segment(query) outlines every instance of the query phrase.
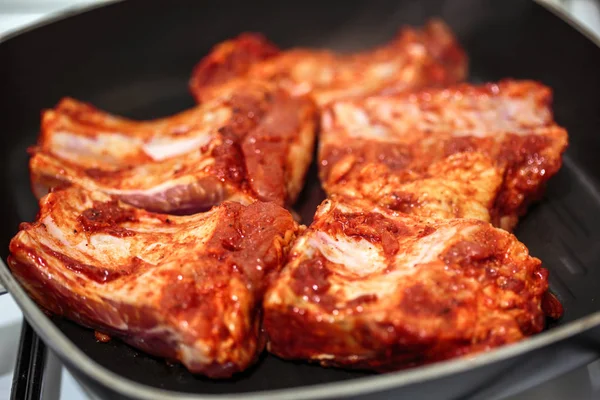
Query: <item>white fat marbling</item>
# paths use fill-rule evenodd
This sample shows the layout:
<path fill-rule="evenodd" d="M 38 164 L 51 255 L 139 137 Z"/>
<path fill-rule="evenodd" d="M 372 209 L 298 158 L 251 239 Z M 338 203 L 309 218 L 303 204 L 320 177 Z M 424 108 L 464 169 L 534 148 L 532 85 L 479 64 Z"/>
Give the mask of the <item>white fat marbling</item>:
<path fill-rule="evenodd" d="M 173 157 L 197 150 L 201 147 L 209 143 L 212 138 L 211 134 L 203 134 L 195 137 L 180 139 L 175 139 L 171 137 L 157 137 L 142 146 L 144 152 L 155 161 L 161 161 Z"/>

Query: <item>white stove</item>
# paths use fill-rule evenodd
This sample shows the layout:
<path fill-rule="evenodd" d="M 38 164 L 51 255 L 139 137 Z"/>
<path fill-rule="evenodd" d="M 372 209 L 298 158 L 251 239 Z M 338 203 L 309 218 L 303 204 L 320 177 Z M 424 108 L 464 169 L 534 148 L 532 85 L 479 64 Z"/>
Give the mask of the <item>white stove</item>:
<path fill-rule="evenodd" d="M 0 298 L 0 400 L 8 400 L 10 396 L 13 377 L 13 372 L 15 365 L 20 336 L 22 320 L 22 315 L 18 307 L 10 295 L 5 295 Z M 49 353 L 47 357 L 47 363 L 45 375 L 44 386 L 42 390 L 42 400 L 83 400 L 88 398 L 79 385 L 65 368 L 63 368 L 59 361 L 53 354 Z"/>
<path fill-rule="evenodd" d="M 104 2 L 108 0 L 1 0 L 0 5 L 0 36 L 65 10 Z M 10 396 L 14 369 L 19 342 L 22 320 L 22 315 L 10 295 L 0 296 L 0 400 L 8 400 Z M 584 399 L 572 392 L 573 379 L 577 380 L 580 389 L 590 389 L 586 393 L 597 399 L 600 394 L 600 359 L 579 370 L 579 375 L 574 375 L 575 371 L 555 380 L 551 385 L 545 385 L 523 392 L 524 397 L 516 396 L 520 398 L 548 398 L 558 390 L 567 388 L 571 391 L 568 397 Z M 89 398 L 70 374 L 52 353 L 48 354 L 42 396 L 42 400 L 83 400 Z M 561 7 L 592 32 L 600 36 L 600 2 L 593 0 L 543 0 L 546 2 Z"/>

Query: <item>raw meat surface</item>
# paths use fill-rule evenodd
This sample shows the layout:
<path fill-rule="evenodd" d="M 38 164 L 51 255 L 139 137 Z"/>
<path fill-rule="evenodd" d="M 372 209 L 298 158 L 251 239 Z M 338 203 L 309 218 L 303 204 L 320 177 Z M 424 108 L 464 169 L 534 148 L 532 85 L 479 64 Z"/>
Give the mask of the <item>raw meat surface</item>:
<path fill-rule="evenodd" d="M 31 150 L 30 168 L 34 191 L 38 198 L 47 193 L 50 188 L 74 185 L 116 196 L 133 205 L 153 211 L 179 214 L 203 211 L 225 200 L 239 201 L 247 205 L 257 199 L 291 206 L 303 186 L 305 173 L 312 158 L 316 126 L 316 112 L 311 100 L 299 97 L 293 98 L 272 84 L 243 80 L 222 85 L 211 101 L 171 117 L 145 122 L 133 121 L 111 115 L 71 99 L 63 99 L 56 108 L 44 112 L 39 144 Z"/>
<path fill-rule="evenodd" d="M 390 42 L 380 47 L 353 54 L 340 54 L 325 50 L 298 48 L 282 51 L 260 34 L 246 33 L 218 45 L 195 66 L 190 82 L 190 88 L 199 103 L 212 96 L 212 90 L 219 90 L 219 85 L 235 76 L 243 76 L 276 82 L 294 96 L 310 94 L 320 106 L 332 101 L 378 93 L 391 93 L 417 87 L 452 84 L 464 80 L 467 73 L 467 57 L 448 26 L 439 20 L 431 20 L 421 29 L 403 27 Z"/>
<path fill-rule="evenodd" d="M 319 206 L 313 224 L 293 243 L 288 262 L 265 296 L 264 323 L 269 339 L 268 350 L 285 359 L 305 359 L 318 362 L 325 366 L 339 366 L 382 371 L 394 370 L 482 351 L 517 341 L 543 330 L 545 320 L 541 299 L 547 298 L 547 273 L 537 258 L 530 257 L 526 248 L 511 234 L 482 221 L 461 218 L 449 219 L 422 218 L 338 197 L 334 195 Z"/>
<path fill-rule="evenodd" d="M 15 276 L 36 302 L 52 313 L 122 339 L 135 347 L 152 354 L 181 362 L 191 371 L 213 377 L 228 377 L 252 364 L 264 347 L 264 338 L 261 328 L 261 302 L 265 289 L 281 268 L 298 227 L 288 211 L 272 203 L 256 202 L 248 206 L 227 201 L 205 213 L 186 216 L 176 216 L 151 213 L 125 204 L 101 192 L 88 192 L 75 187 L 47 194 L 40 202 L 40 212 L 35 222 L 22 224 L 20 231 L 10 243 L 9 265 Z"/>
<path fill-rule="evenodd" d="M 435 191 L 433 201 L 460 204 L 469 198 L 488 210 L 459 210 L 444 217 L 476 217 L 508 230 L 512 230 L 529 204 L 540 197 L 546 183 L 560 168 L 568 140 L 567 132 L 554 122 L 551 109 L 552 94 L 550 89 L 534 81 L 506 81 L 478 86 L 462 84 L 442 89 L 431 89 L 387 96 L 375 96 L 357 100 L 337 101 L 323 110 L 319 154 L 320 177 L 327 194 L 339 193 L 349 197 L 369 198 L 375 202 L 406 212 L 418 204 L 417 211 L 430 201 L 424 183 Z M 443 195 L 445 199 L 440 200 L 440 192 L 448 183 L 448 174 L 453 171 L 453 186 L 462 180 L 461 185 Z"/>

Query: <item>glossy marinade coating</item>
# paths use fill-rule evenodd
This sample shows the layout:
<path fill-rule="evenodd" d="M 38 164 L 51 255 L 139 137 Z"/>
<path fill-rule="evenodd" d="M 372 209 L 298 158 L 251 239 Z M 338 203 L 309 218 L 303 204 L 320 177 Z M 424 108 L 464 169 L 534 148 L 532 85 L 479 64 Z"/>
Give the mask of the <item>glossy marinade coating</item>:
<path fill-rule="evenodd" d="M 414 205 L 433 204 L 423 187 L 414 187 L 425 180 L 436 182 L 438 192 L 444 184 L 448 170 L 464 170 L 462 188 L 455 192 L 446 192 L 444 200 L 434 196 L 433 201 L 461 204 L 467 199 L 475 200 L 475 196 L 484 189 L 488 191 L 488 197 L 476 199 L 485 210 L 449 212 L 448 216 L 481 218 L 509 231 L 514 227 L 530 203 L 540 197 L 546 183 L 560 168 L 568 140 L 567 132 L 554 122 L 551 109 L 552 93 L 549 88 L 536 82 L 506 80 L 501 82 L 482 85 L 461 84 L 441 89 L 430 89 L 386 96 L 374 96 L 356 100 L 345 100 L 332 103 L 323 111 L 321 127 L 319 155 L 320 178 L 327 193 L 338 193 L 346 196 L 368 198 L 379 204 L 384 204 L 393 209 L 409 212 Z M 485 171 L 490 181 L 474 170 Z"/>
<path fill-rule="evenodd" d="M 211 101 L 171 117 L 143 122 L 129 120 L 111 115 L 71 99 L 64 99 L 55 108 L 44 112 L 40 137 L 37 145 L 31 149 L 30 169 L 34 193 L 41 198 L 50 188 L 72 185 L 107 193 L 133 205 L 153 211 L 179 214 L 203 211 L 225 200 L 239 201 L 247 205 L 256 199 L 287 205 L 293 204 L 303 185 L 306 171 L 311 160 L 316 131 L 316 111 L 311 99 L 292 97 L 271 83 L 240 80 L 222 85 Z"/>
<path fill-rule="evenodd" d="M 390 93 L 418 87 L 439 86 L 459 82 L 465 79 L 467 72 L 467 57 L 448 26 L 441 21 L 433 19 L 420 29 L 402 27 L 393 39 L 384 45 L 352 54 L 343 54 L 325 50 L 298 48 L 280 51 L 261 34 L 245 33 L 218 45 L 195 66 L 190 82 L 190 88 L 198 103 L 212 97 L 212 91 L 224 82 L 236 76 L 242 76 L 275 82 L 294 96 L 310 94 L 318 105 L 323 105 L 332 101 L 378 93 Z"/>
<path fill-rule="evenodd" d="M 131 345 L 151 354 L 182 362 L 190 371 L 217 378 L 230 376 L 252 364 L 264 347 L 264 337 L 261 327 L 261 301 L 267 286 L 281 268 L 298 227 L 288 211 L 272 203 L 256 202 L 248 206 L 226 201 L 207 212 L 183 217 L 152 213 L 132 207 L 100 192 L 88 192 L 75 187 L 47 194 L 40 202 L 40 212 L 35 222 L 22 224 L 19 232 L 10 243 L 9 265 L 14 275 L 36 302 L 50 312 L 123 340 Z"/>
<path fill-rule="evenodd" d="M 449 219 L 422 218 L 333 196 L 319 207 L 313 223 L 295 242 L 286 265 L 265 296 L 264 324 L 269 338 L 268 350 L 283 358 L 312 360 L 327 366 L 339 366 L 384 371 L 414 366 L 486 350 L 517 341 L 543 330 L 545 320 L 541 301 L 548 296 L 547 272 L 538 259 L 530 256 L 525 246 L 509 233 L 482 221 L 461 218 Z"/>

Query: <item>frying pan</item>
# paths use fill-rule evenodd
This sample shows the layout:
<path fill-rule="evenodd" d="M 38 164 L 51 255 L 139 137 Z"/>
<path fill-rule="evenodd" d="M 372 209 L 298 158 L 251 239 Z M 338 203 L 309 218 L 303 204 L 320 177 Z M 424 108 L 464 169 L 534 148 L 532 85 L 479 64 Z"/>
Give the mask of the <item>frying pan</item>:
<path fill-rule="evenodd" d="M 2 116 L 0 140 L 1 183 L 4 189 L 0 207 L 3 222 L 0 232 L 0 255 L 6 260 L 8 243 L 21 221 L 32 221 L 38 208 L 29 188 L 26 148 L 36 141 L 41 109 L 53 106 L 63 96 L 72 96 L 112 112 L 132 118 L 154 118 L 168 115 L 194 105 L 186 85 L 193 65 L 216 43 L 247 30 L 262 32 L 282 47 L 299 46 L 326 47 L 346 52 L 370 47 L 389 39 L 401 24 L 422 25 L 428 17 L 441 16 L 454 30 L 470 57 L 470 81 L 479 83 L 507 77 L 538 80 L 554 88 L 556 121 L 570 131 L 570 143 L 561 172 L 550 181 L 545 197 L 522 220 L 515 233 L 550 270 L 550 287 L 563 303 L 566 314 L 540 335 L 486 354 L 383 375 L 333 369 L 285 361 L 266 354 L 255 367 L 231 380 L 215 381 L 189 374 L 182 366 L 170 365 L 116 341 L 97 343 L 92 332 L 69 321 L 48 317 L 30 300 L 5 266 L 0 266 L 0 278 L 21 307 L 29 323 L 89 392 L 100 398 L 155 399 L 206 399 L 232 397 L 247 399 L 364 398 L 491 398 L 548 379 L 599 356 L 600 297 L 600 136 L 600 49 L 583 33 L 537 3 L 520 0 L 502 1 L 485 0 L 425 1 L 410 0 L 344 1 L 182 1 L 167 2 L 135 0 L 115 3 L 51 21 L 11 36 L 0 43 L 0 108 Z M 304 192 L 295 208 L 308 224 L 323 197 L 313 164 Z"/>

